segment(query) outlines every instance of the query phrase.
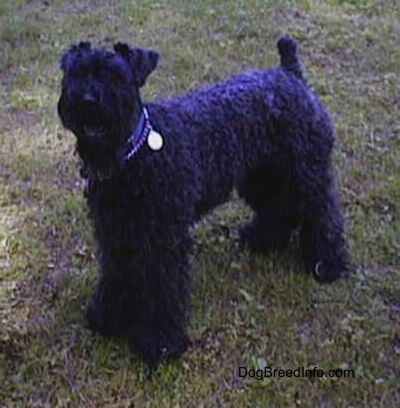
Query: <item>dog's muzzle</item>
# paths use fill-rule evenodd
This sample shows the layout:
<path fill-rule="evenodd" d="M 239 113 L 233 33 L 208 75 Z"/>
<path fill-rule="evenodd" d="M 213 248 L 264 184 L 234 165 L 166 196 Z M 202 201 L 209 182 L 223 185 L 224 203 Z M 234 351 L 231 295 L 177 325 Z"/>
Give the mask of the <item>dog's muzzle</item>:
<path fill-rule="evenodd" d="M 93 141 L 101 139 L 105 134 L 106 127 L 104 120 L 104 113 L 100 106 L 94 98 L 89 96 L 85 96 L 85 97 L 80 105 L 80 111 L 82 129 L 84 134 L 88 139 Z"/>

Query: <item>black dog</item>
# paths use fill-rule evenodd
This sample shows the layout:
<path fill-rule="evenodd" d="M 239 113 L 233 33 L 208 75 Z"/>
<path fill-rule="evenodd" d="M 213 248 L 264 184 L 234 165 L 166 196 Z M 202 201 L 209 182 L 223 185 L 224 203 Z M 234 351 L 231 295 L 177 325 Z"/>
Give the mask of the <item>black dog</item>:
<path fill-rule="evenodd" d="M 74 46 L 63 56 L 61 64 L 64 75 L 58 109 L 63 125 L 77 136 L 77 147 L 88 182 L 88 202 L 100 250 L 101 275 L 97 289 L 87 308 L 87 318 L 91 328 L 108 336 L 126 335 L 134 349 L 153 367 L 161 360 L 178 356 L 187 348 L 188 342 L 185 330 L 191 282 L 189 259 L 191 248 L 189 226 L 214 207 L 226 201 L 235 188 L 255 212 L 253 222 L 242 230 L 242 239 L 250 249 L 265 252 L 286 247 L 294 230 L 298 229 L 301 252 L 306 269 L 320 282 L 330 282 L 342 276 L 347 268 L 343 223 L 332 173 L 331 154 L 334 143 L 334 132 L 328 115 L 319 99 L 305 83 L 297 58 L 296 43 L 289 37 L 282 37 L 277 44 L 282 62 L 279 67 L 269 70 L 250 70 L 198 91 L 161 102 L 142 104 L 139 89 L 157 65 L 158 53 L 118 43 L 113 50 L 93 49 L 88 42 Z"/>

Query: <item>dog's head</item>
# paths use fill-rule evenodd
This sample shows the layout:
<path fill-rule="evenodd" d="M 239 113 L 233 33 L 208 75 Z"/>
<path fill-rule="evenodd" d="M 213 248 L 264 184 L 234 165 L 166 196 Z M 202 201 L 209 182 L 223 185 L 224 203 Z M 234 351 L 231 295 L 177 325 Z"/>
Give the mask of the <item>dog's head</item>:
<path fill-rule="evenodd" d="M 139 88 L 143 86 L 148 76 L 156 67 L 159 55 L 150 49 L 134 48 L 122 43 L 115 44 L 112 52 L 102 48 L 92 49 L 90 43 L 82 42 L 73 46 L 61 57 L 61 68 L 63 73 L 61 98 L 58 103 L 58 112 L 64 127 L 72 131 L 77 138 L 77 151 L 89 169 L 96 173 L 105 175 L 110 173 L 119 163 L 124 145 L 129 137 L 136 127 L 142 111 Z"/>

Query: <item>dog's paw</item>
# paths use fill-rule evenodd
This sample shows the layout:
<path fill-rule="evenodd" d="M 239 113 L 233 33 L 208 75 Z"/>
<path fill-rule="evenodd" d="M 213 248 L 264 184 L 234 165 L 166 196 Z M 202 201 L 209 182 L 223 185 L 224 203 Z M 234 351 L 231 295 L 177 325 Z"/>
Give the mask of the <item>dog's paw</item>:
<path fill-rule="evenodd" d="M 130 343 L 135 352 L 136 352 L 142 357 L 149 367 L 152 370 L 156 369 L 159 364 L 163 361 L 168 361 L 173 360 L 181 356 L 186 351 L 190 344 L 190 342 L 186 334 L 182 332 L 171 332 L 162 335 L 155 333 L 148 333 L 142 332 L 138 333 L 135 329 L 129 336 Z"/>
<path fill-rule="evenodd" d="M 345 278 L 349 276 L 349 266 L 347 262 L 340 260 L 334 261 L 326 261 L 314 262 L 306 264 L 306 268 L 311 271 L 314 278 L 317 282 L 322 284 L 326 283 L 330 283 L 342 278 Z"/>

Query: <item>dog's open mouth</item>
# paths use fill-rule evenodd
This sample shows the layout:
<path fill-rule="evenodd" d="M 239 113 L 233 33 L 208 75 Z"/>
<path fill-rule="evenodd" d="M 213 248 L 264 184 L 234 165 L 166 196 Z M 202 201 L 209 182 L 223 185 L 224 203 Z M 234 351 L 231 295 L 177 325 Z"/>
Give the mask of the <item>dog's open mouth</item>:
<path fill-rule="evenodd" d="M 86 124 L 84 124 L 83 127 L 84 133 L 87 138 L 93 140 L 98 140 L 103 138 L 105 131 L 103 126 L 98 126 Z"/>

